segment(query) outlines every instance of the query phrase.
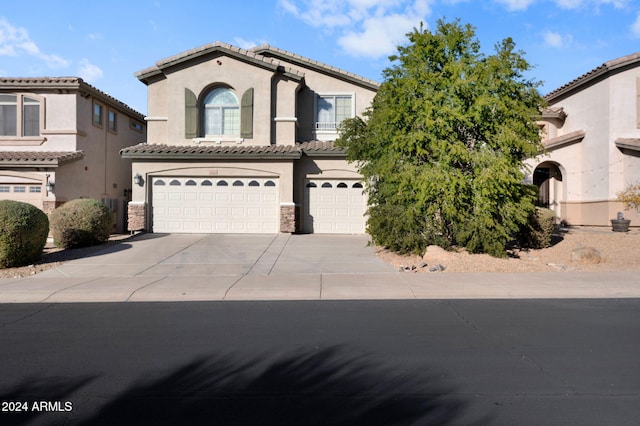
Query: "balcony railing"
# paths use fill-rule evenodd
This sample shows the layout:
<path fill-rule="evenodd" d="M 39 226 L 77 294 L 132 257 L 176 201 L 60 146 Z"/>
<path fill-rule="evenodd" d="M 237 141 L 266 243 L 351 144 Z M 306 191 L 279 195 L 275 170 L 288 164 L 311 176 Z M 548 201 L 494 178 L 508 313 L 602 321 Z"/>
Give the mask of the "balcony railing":
<path fill-rule="evenodd" d="M 336 131 L 338 124 L 339 123 L 333 122 L 316 122 L 315 127 L 316 130 L 325 131 Z"/>

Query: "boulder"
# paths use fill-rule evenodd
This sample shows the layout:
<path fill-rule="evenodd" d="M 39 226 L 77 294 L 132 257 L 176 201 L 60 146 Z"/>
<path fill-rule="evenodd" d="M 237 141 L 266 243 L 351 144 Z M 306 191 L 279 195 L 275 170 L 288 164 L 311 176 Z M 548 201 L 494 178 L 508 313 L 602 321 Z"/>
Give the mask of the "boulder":
<path fill-rule="evenodd" d="M 580 247 L 573 250 L 571 254 L 571 262 L 575 263 L 590 264 L 596 264 L 601 263 L 602 257 L 600 253 L 596 248 L 587 246 L 585 247 Z"/>

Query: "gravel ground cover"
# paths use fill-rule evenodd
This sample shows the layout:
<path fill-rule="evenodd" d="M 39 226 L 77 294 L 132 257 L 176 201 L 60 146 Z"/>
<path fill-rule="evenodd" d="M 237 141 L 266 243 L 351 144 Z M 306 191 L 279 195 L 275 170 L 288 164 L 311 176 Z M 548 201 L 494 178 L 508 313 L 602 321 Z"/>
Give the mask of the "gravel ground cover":
<path fill-rule="evenodd" d="M 405 271 L 417 273 L 430 272 L 434 268 L 441 272 L 517 272 L 600 271 L 640 271 L 640 230 L 632 228 L 628 233 L 613 232 L 610 228 L 598 227 L 573 227 L 561 229 L 555 236 L 553 247 L 536 250 L 511 250 L 508 258 L 502 259 L 483 254 L 470 254 L 463 250 L 445 251 L 438 248 L 430 248 L 424 256 L 410 255 L 403 256 L 378 248 L 376 254 L 382 259 Z M 579 259 L 573 254 L 578 248 L 594 248 L 600 256 L 599 262 L 595 259 Z M 443 271 L 437 265 L 445 267 Z"/>

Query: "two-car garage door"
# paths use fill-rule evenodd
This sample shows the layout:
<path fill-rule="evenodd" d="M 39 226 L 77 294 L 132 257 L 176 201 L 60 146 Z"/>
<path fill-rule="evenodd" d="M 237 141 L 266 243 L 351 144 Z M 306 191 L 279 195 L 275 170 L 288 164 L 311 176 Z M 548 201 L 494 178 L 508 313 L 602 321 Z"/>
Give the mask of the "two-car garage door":
<path fill-rule="evenodd" d="M 260 178 L 224 177 L 206 178 L 184 177 L 154 177 L 151 183 L 152 222 L 153 232 L 200 233 L 279 233 L 279 180 L 275 178 Z M 358 234 L 365 233 L 366 197 L 363 193 L 363 186 L 359 181 L 346 179 L 309 179 L 305 185 L 305 197 L 303 209 L 302 228 L 303 232 Z"/>
<path fill-rule="evenodd" d="M 179 177 L 158 177 L 152 179 L 153 232 L 209 233 L 277 233 L 279 229 L 279 199 L 278 178 L 201 178 Z"/>

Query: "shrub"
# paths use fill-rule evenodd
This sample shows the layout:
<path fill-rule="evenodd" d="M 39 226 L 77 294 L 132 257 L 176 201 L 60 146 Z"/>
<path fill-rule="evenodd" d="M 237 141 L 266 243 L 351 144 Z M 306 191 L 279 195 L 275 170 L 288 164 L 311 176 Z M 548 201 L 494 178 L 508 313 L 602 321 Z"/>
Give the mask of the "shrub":
<path fill-rule="evenodd" d="M 46 242 L 49 230 L 49 221 L 45 212 L 30 204 L 9 200 L 1 200 L 0 205 L 0 268 L 28 265 L 40 259 Z"/>
<path fill-rule="evenodd" d="M 554 211 L 546 208 L 536 207 L 535 212 L 529 217 L 529 221 L 520 232 L 518 239 L 519 244 L 523 247 L 537 249 L 549 247 L 551 246 L 552 237 L 555 227 L 556 216 Z"/>
<path fill-rule="evenodd" d="M 62 247 L 66 249 L 71 248 L 83 247 L 100 244 L 108 240 L 113 224 L 112 214 L 109 208 L 99 201 L 94 199 L 77 199 L 68 202 L 59 207 L 52 212 L 50 217 L 52 232 L 56 246 Z"/>
<path fill-rule="evenodd" d="M 625 209 L 637 209 L 640 205 L 640 181 L 639 183 L 631 184 L 627 185 L 623 191 L 617 193 L 617 200 L 625 204 Z"/>

